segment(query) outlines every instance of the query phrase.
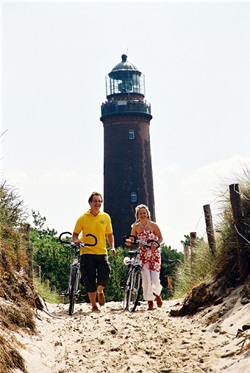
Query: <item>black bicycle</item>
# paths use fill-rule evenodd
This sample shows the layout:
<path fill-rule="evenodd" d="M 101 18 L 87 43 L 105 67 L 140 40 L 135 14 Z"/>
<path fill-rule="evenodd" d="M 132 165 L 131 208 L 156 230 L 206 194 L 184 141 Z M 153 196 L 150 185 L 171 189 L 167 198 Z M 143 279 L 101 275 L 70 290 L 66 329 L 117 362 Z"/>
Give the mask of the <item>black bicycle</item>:
<path fill-rule="evenodd" d="M 156 243 L 158 248 L 160 246 L 159 242 L 155 240 L 150 240 L 147 242 L 140 240 L 134 235 L 127 235 L 123 237 L 124 244 L 128 246 L 131 245 L 137 247 L 133 250 L 129 250 L 128 255 L 130 256 L 124 258 L 124 264 L 128 266 L 128 270 L 124 290 L 123 309 L 131 312 L 135 311 L 140 302 L 139 301 L 142 290 L 142 274 L 141 276 L 142 264 L 140 258 L 140 248 L 144 248 L 146 250 L 150 248 L 152 242 Z M 129 239 L 130 245 L 126 244 L 126 240 L 128 242 Z"/>
<path fill-rule="evenodd" d="M 81 242 L 79 246 L 72 242 L 72 234 L 69 232 L 64 232 L 59 235 L 59 240 L 62 244 L 74 249 L 75 253 L 73 261 L 71 265 L 70 270 L 68 289 L 64 295 L 69 296 L 69 316 L 73 315 L 75 302 L 79 297 L 81 292 L 79 287 L 81 278 L 80 263 L 80 247 L 89 246 L 95 246 L 97 243 L 97 239 L 94 235 L 90 234 L 86 234 L 85 237 L 91 237 L 94 239 L 94 243 L 87 243 Z"/>

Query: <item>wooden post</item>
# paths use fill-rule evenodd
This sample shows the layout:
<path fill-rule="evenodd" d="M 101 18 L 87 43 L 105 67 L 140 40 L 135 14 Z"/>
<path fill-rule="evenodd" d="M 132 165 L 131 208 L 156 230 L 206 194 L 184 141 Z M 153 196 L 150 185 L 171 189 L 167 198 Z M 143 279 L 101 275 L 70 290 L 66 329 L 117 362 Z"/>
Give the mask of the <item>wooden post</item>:
<path fill-rule="evenodd" d="M 172 277 L 173 276 L 169 275 L 167 276 L 168 286 L 168 292 L 170 296 L 171 296 L 173 292 Z"/>
<path fill-rule="evenodd" d="M 232 184 L 229 186 L 230 194 L 230 199 L 232 207 L 234 222 L 236 233 L 236 238 L 238 257 L 240 277 L 242 284 L 244 281 L 250 272 L 249 245 L 244 238 L 245 234 L 244 222 L 241 205 L 240 195 L 239 188 L 239 184 Z"/>
<path fill-rule="evenodd" d="M 189 250 L 190 246 L 185 244 L 184 245 L 184 264 L 188 264 L 187 263 L 189 259 Z"/>
<path fill-rule="evenodd" d="M 190 244 L 191 260 L 191 268 L 192 266 L 194 261 L 195 249 L 196 243 L 197 233 L 195 232 L 190 232 Z"/>
<path fill-rule="evenodd" d="M 33 281 L 33 246 L 31 242 L 30 241 L 30 232 L 31 228 L 30 224 L 26 223 L 25 225 L 24 223 L 23 230 L 26 237 L 27 245 L 27 250 L 28 264 L 28 268 L 27 273 L 30 279 Z"/>
<path fill-rule="evenodd" d="M 36 276 L 41 284 L 41 266 L 39 265 L 35 267 L 35 272 Z"/>
<path fill-rule="evenodd" d="M 204 205 L 203 208 L 205 217 L 206 229 L 208 240 L 210 250 L 213 256 L 215 255 L 216 250 L 216 246 L 214 233 L 212 215 L 210 205 Z"/>

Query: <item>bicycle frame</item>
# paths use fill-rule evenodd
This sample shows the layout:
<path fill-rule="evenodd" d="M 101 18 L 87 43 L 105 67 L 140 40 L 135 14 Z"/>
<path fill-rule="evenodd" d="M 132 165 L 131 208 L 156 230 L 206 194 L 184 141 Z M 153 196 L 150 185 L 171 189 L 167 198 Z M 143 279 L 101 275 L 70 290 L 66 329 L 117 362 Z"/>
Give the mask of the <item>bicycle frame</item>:
<path fill-rule="evenodd" d="M 80 269 L 79 254 L 79 248 L 75 253 L 75 257 L 72 264 L 71 265 L 69 279 L 68 287 L 69 301 L 69 313 L 70 317 L 73 314 L 74 310 L 75 299 L 80 295 L 80 291 L 79 287 L 81 275 Z"/>
<path fill-rule="evenodd" d="M 135 311 L 138 304 L 139 304 L 139 300 L 142 288 L 142 277 L 141 273 L 142 267 L 142 263 L 140 259 L 140 247 L 146 249 L 151 247 L 151 243 L 153 242 L 157 244 L 157 248 L 161 245 L 155 240 L 149 240 L 149 242 L 145 242 L 132 235 L 127 235 L 123 237 L 123 241 L 128 245 L 128 240 L 130 241 L 130 245 L 135 245 L 137 250 L 131 250 L 128 252 L 129 256 L 124 258 L 124 264 L 128 266 L 128 270 L 124 292 L 123 309 L 131 312 Z"/>
<path fill-rule="evenodd" d="M 81 242 L 79 248 L 79 246 L 72 242 L 67 241 L 62 239 L 63 235 L 70 235 L 72 238 L 72 234 L 69 232 L 62 232 L 59 237 L 59 241 L 64 245 L 66 245 L 74 248 L 75 252 L 74 258 L 72 263 L 70 267 L 69 281 L 68 285 L 68 289 L 66 293 L 69 297 L 69 316 L 73 315 L 74 311 L 74 305 L 76 300 L 79 296 L 80 294 L 80 290 L 79 288 L 81 276 L 80 265 L 80 246 L 81 247 L 88 246 L 95 246 L 97 243 L 97 239 L 94 235 L 90 234 L 85 235 L 85 237 L 89 237 L 89 236 L 94 238 L 94 243 L 87 243 Z"/>

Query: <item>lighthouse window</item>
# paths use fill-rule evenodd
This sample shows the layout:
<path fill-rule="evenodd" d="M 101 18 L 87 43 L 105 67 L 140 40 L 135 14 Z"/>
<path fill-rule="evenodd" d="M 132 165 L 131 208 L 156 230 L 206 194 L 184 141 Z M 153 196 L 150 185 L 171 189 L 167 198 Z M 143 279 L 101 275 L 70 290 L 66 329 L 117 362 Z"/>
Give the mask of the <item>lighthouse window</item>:
<path fill-rule="evenodd" d="M 131 195 L 131 201 L 132 203 L 137 202 L 137 194 L 134 192 L 132 192 Z"/>
<path fill-rule="evenodd" d="M 132 129 L 130 129 L 129 132 L 129 138 L 130 140 L 134 140 L 135 138 L 134 130 Z"/>

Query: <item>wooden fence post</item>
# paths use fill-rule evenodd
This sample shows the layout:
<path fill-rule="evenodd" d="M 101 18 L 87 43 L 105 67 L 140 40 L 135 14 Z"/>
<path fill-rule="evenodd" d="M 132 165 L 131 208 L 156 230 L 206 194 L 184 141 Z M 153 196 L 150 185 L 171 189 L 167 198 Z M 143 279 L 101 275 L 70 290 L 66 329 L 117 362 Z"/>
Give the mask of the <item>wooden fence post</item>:
<path fill-rule="evenodd" d="M 28 266 L 28 268 L 27 273 L 29 278 L 33 281 L 33 246 L 31 242 L 30 241 L 30 231 L 31 229 L 30 224 L 26 223 L 25 223 L 23 227 L 23 230 L 26 237 L 27 247 Z"/>
<path fill-rule="evenodd" d="M 189 259 L 189 250 L 190 246 L 186 244 L 184 244 L 184 264 L 187 264 Z"/>
<path fill-rule="evenodd" d="M 229 186 L 230 194 L 230 198 L 232 209 L 236 234 L 236 238 L 238 257 L 239 269 L 241 282 L 243 283 L 247 276 L 249 275 L 250 271 L 249 247 L 249 245 L 244 238 L 245 234 L 244 222 L 241 205 L 240 195 L 239 188 L 239 184 L 232 184 Z"/>
<path fill-rule="evenodd" d="M 173 292 L 172 277 L 173 276 L 169 275 L 167 276 L 168 288 L 168 292 L 169 296 L 172 296 Z"/>
<path fill-rule="evenodd" d="M 206 229 L 209 246 L 211 252 L 214 257 L 216 250 L 216 246 L 214 233 L 212 215 L 210 205 L 208 204 L 209 205 L 204 205 L 203 208 L 205 217 Z"/>
<path fill-rule="evenodd" d="M 192 266 L 194 261 L 195 249 L 196 243 L 197 233 L 195 232 L 190 232 L 190 244 L 191 260 L 191 268 Z"/>
<path fill-rule="evenodd" d="M 42 266 L 38 265 L 37 266 L 36 265 L 34 269 L 35 271 L 35 275 L 38 279 L 41 284 L 41 267 Z"/>

